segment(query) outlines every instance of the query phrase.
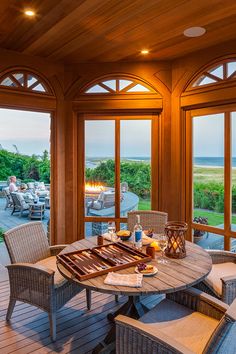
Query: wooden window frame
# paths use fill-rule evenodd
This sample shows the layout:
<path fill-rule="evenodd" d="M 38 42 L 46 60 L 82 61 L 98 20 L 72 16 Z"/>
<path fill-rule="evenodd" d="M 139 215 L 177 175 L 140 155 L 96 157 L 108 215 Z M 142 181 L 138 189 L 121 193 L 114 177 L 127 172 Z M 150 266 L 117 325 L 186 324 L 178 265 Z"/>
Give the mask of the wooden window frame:
<path fill-rule="evenodd" d="M 100 96 L 101 95 L 109 95 L 132 94 L 147 94 L 156 93 L 156 91 L 149 85 L 137 79 L 129 77 L 123 77 L 119 76 L 119 78 L 115 77 L 108 77 L 98 80 L 100 81 L 94 81 L 91 85 L 91 83 L 84 88 L 83 89 L 81 93 L 85 95 L 92 95 L 90 96 L 96 95 Z M 108 91 L 106 92 L 87 92 L 88 90 L 92 88 L 97 85 L 106 90 Z M 149 91 L 138 91 L 140 90 L 130 92 L 129 90 L 136 86 L 136 85 L 140 85 L 147 89 Z M 120 89 L 120 80 L 126 80 L 131 81 L 131 83 L 122 89 Z M 115 90 L 103 83 L 107 81 L 112 81 L 113 79 L 116 83 L 115 86 Z"/>
<path fill-rule="evenodd" d="M 120 217 L 120 121 L 125 120 L 151 120 L 151 182 L 152 190 L 155 190 L 155 193 L 151 193 L 151 209 L 158 210 L 159 200 L 159 158 L 158 154 L 160 141 L 159 142 L 160 122 L 160 113 L 152 114 L 148 113 L 138 114 L 129 114 L 113 113 L 111 114 L 91 114 L 83 115 L 79 121 L 78 148 L 78 156 L 82 161 L 81 168 L 78 174 L 79 182 L 77 186 L 83 190 L 83 194 L 79 193 L 79 198 L 80 206 L 79 217 L 83 220 L 79 228 L 80 230 L 79 235 L 85 235 L 85 229 L 84 227 L 86 222 L 105 222 L 114 221 L 118 230 L 120 227 L 120 223 L 127 223 L 127 217 Z M 85 204 L 84 206 L 85 194 L 84 184 L 85 178 L 85 121 L 90 120 L 111 120 L 115 121 L 115 188 L 116 192 L 115 197 L 115 217 L 93 217 L 85 215 Z M 80 185 L 83 180 L 83 186 Z"/>
<path fill-rule="evenodd" d="M 184 131 L 185 137 L 185 142 L 184 146 L 185 154 L 185 172 L 186 188 L 185 190 L 186 208 L 185 212 L 187 221 L 190 226 L 188 233 L 188 239 L 193 241 L 193 235 L 192 230 L 195 229 L 214 233 L 224 237 L 224 250 L 230 250 L 231 246 L 230 238 L 236 238 L 236 232 L 231 230 L 232 208 L 232 151 L 231 144 L 232 146 L 231 135 L 231 113 L 236 111 L 236 104 L 207 108 L 203 108 L 187 110 L 185 113 L 185 127 Z M 194 208 L 193 201 L 193 147 L 193 117 L 217 114 L 222 112 L 224 115 L 224 228 L 222 229 L 213 226 L 198 224 L 193 222 L 193 212 Z"/>
<path fill-rule="evenodd" d="M 6 89 L 4 90 L 23 92 L 24 92 L 37 95 L 53 96 L 53 91 L 51 87 L 48 82 L 47 82 L 43 79 L 37 74 L 29 70 L 30 71 L 23 69 L 16 70 L 18 69 L 15 70 L 4 72 L 2 76 L 1 74 L 0 81 L 0 86 L 1 90 Z M 1 84 L 1 82 L 5 80 L 5 79 L 9 78 L 12 82 L 14 82 L 16 86 L 10 86 Z M 22 74 L 23 76 L 23 83 L 21 84 L 19 80 L 14 77 L 14 74 Z M 33 77 L 37 80 L 29 86 L 28 85 L 28 77 L 31 76 Z M 42 91 L 34 90 L 34 88 L 39 85 L 43 87 L 45 91 Z"/>

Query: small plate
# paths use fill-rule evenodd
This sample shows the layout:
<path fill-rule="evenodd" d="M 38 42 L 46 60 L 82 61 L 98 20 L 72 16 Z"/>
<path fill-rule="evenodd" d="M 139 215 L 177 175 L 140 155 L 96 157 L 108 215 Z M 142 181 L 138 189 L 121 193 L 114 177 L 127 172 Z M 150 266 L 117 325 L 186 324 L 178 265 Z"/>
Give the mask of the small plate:
<path fill-rule="evenodd" d="M 144 276 L 152 276 L 158 273 L 158 269 L 154 266 L 153 268 L 153 272 L 151 273 L 143 273 L 138 270 L 138 267 L 135 268 L 135 272 L 139 274 L 142 274 Z"/>

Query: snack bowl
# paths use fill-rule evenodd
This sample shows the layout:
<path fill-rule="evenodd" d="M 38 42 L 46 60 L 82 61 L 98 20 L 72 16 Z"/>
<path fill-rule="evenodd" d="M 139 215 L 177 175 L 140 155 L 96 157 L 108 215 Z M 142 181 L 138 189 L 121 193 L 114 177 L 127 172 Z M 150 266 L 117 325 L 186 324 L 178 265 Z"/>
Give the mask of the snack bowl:
<path fill-rule="evenodd" d="M 122 241 L 126 241 L 129 240 L 132 234 L 130 231 L 126 230 L 121 230 L 116 233 L 117 237 L 119 237 Z"/>

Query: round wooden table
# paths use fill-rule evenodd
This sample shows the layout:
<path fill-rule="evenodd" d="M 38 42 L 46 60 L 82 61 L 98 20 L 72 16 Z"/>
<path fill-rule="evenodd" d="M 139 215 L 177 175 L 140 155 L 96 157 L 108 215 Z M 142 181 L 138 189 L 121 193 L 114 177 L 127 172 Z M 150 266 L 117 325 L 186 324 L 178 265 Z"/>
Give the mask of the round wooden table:
<path fill-rule="evenodd" d="M 62 264 L 58 264 L 58 269 L 65 278 L 77 282 L 81 287 L 95 291 L 117 295 L 124 295 L 128 296 L 128 301 L 123 305 L 113 314 L 109 314 L 108 317 L 111 321 L 119 314 L 128 314 L 129 316 L 137 319 L 141 316 L 148 310 L 140 301 L 140 296 L 145 295 L 162 294 L 174 292 L 185 289 L 194 285 L 203 280 L 209 273 L 212 267 L 212 263 L 211 258 L 205 250 L 193 243 L 186 242 L 186 246 L 187 256 L 182 259 L 165 258 L 169 261 L 166 265 L 157 262 L 161 252 L 156 252 L 156 258 L 149 263 L 155 265 L 158 269 L 158 273 L 151 277 L 143 277 L 142 288 L 135 288 L 129 287 L 108 285 L 104 284 L 105 275 L 100 276 L 84 281 L 80 281 L 73 276 Z M 66 247 L 61 253 L 67 253 L 93 247 L 97 245 L 97 237 L 78 241 Z M 98 353 L 104 347 L 104 343 L 107 344 L 115 340 L 115 329 L 114 325 L 102 343 L 94 349 L 94 353 Z M 134 267 L 130 267 L 117 272 L 123 274 L 134 274 Z M 128 246 L 130 242 L 125 242 Z M 145 253 L 145 246 L 143 250 Z M 105 241 L 104 243 L 110 243 Z"/>

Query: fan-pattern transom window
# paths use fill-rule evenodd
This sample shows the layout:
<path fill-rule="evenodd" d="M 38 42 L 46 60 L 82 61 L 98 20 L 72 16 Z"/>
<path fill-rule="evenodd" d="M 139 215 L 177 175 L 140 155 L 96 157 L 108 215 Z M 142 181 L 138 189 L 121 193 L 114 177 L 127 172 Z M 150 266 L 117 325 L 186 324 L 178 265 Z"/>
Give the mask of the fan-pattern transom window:
<path fill-rule="evenodd" d="M 88 88 L 85 92 L 85 93 L 90 94 L 108 94 L 127 93 L 149 93 L 154 92 L 151 88 L 137 81 L 135 81 L 131 79 L 111 79 L 109 80 L 105 80 L 97 83 Z"/>
<path fill-rule="evenodd" d="M 234 61 L 230 60 L 214 67 L 202 73 L 200 77 L 196 80 L 194 82 L 191 86 L 193 87 L 197 87 L 211 84 L 215 84 L 220 83 L 231 80 L 232 79 L 236 79 L 236 61 Z"/>
<path fill-rule="evenodd" d="M 50 93 L 50 91 L 45 83 L 42 82 L 42 79 L 33 74 L 26 72 L 12 72 L 7 74 L 1 79 L 0 80 L 0 86 L 2 86 L 17 89 L 23 89 L 29 91 L 45 93 Z"/>

